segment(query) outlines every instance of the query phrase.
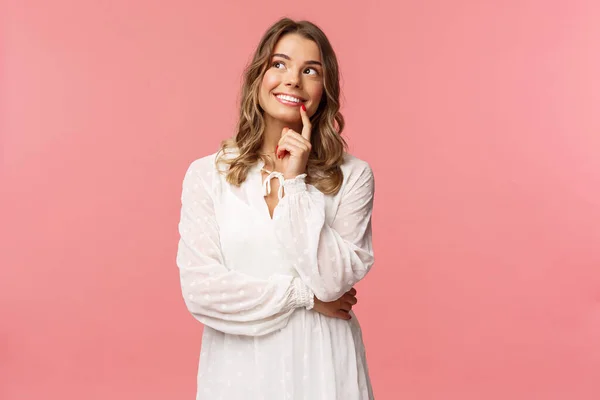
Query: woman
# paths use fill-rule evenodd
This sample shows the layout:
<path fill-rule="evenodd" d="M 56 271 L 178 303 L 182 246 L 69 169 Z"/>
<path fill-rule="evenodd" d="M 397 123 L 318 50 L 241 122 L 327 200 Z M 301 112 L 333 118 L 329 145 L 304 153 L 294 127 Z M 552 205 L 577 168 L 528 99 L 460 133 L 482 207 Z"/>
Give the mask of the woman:
<path fill-rule="evenodd" d="M 205 325 L 199 366 L 197 399 L 289 399 L 364 400 L 373 398 L 360 327 L 351 310 L 357 301 L 353 286 L 366 275 L 374 262 L 371 238 L 371 217 L 374 188 L 373 174 L 367 163 L 345 152 L 346 144 L 340 135 L 345 123 L 339 111 L 339 82 L 336 56 L 325 34 L 311 22 L 281 19 L 265 33 L 245 74 L 239 121 L 235 138 L 224 141 L 219 152 L 192 162 L 184 178 L 177 264 L 180 270 L 182 291 L 187 307 L 194 317 Z"/>

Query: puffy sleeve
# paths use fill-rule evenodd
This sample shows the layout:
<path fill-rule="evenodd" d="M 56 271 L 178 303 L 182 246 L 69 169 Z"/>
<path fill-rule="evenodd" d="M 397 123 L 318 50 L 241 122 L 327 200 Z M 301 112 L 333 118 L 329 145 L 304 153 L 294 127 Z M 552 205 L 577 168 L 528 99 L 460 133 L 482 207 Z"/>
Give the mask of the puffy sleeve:
<path fill-rule="evenodd" d="M 182 187 L 180 221 L 178 226 L 180 236 L 176 260 L 179 269 L 182 293 L 187 309 L 198 320 L 207 326 L 226 333 L 253 336 L 263 335 L 284 328 L 292 312 L 298 307 L 312 308 L 315 296 L 301 279 L 293 276 L 275 275 L 267 279 L 259 279 L 227 268 L 224 262 L 220 246 L 219 229 L 215 216 L 213 187 L 216 173 L 210 172 L 215 165 L 203 158 L 192 163 L 185 174 Z"/>
<path fill-rule="evenodd" d="M 338 299 L 367 274 L 374 262 L 371 219 L 374 195 L 374 177 L 370 166 L 365 162 L 361 162 L 360 167 L 351 174 L 343 187 L 339 207 L 331 224 L 327 222 L 325 212 L 325 196 L 311 185 L 305 183 L 305 174 L 284 181 L 284 195 L 275 210 L 274 220 L 278 234 L 290 262 L 318 299 L 326 302 Z"/>

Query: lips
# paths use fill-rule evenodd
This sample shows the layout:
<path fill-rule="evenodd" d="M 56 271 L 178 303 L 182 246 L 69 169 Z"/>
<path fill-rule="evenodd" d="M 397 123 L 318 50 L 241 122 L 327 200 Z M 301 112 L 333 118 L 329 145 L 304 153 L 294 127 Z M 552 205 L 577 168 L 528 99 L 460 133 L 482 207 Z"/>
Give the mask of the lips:
<path fill-rule="evenodd" d="M 274 95 L 276 99 L 280 104 L 290 107 L 298 107 L 304 104 L 305 100 L 299 97 L 282 94 L 276 94 Z"/>
<path fill-rule="evenodd" d="M 300 100 L 300 102 L 304 102 L 307 100 L 302 97 L 297 95 L 285 93 L 276 93 L 274 94 L 277 98 L 277 96 L 286 96 Z"/>

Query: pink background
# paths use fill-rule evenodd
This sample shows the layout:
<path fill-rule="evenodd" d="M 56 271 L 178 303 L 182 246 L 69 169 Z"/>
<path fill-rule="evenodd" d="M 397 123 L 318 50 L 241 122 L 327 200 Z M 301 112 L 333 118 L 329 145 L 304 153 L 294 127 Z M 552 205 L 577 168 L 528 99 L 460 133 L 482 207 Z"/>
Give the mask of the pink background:
<path fill-rule="evenodd" d="M 344 107 L 352 153 L 371 162 L 378 180 L 374 221 L 377 262 L 370 276 L 358 285 L 360 302 L 356 311 L 362 323 L 377 399 L 475 400 L 536 399 L 592 400 L 600 397 L 600 6 L 597 1 L 425 1 L 417 0 L 354 3 L 346 1 L 248 2 L 137 1 L 11 0 L 2 3 L 1 81 L 2 213 L 0 292 L 0 399 L 193 399 L 201 326 L 187 313 L 181 297 L 175 260 L 181 181 L 191 160 L 213 152 L 233 128 L 242 70 L 264 30 L 281 15 L 313 20 L 327 32 L 338 54 L 343 72 Z"/>

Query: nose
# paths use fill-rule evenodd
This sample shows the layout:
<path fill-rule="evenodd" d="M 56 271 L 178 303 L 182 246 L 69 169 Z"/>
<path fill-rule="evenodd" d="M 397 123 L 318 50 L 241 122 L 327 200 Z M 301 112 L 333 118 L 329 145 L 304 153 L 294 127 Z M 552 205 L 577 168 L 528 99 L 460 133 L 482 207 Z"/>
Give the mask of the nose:
<path fill-rule="evenodd" d="M 285 85 L 288 86 L 299 88 L 300 86 L 300 81 L 299 74 L 294 71 L 295 70 L 290 70 L 287 75 L 286 78 Z"/>

